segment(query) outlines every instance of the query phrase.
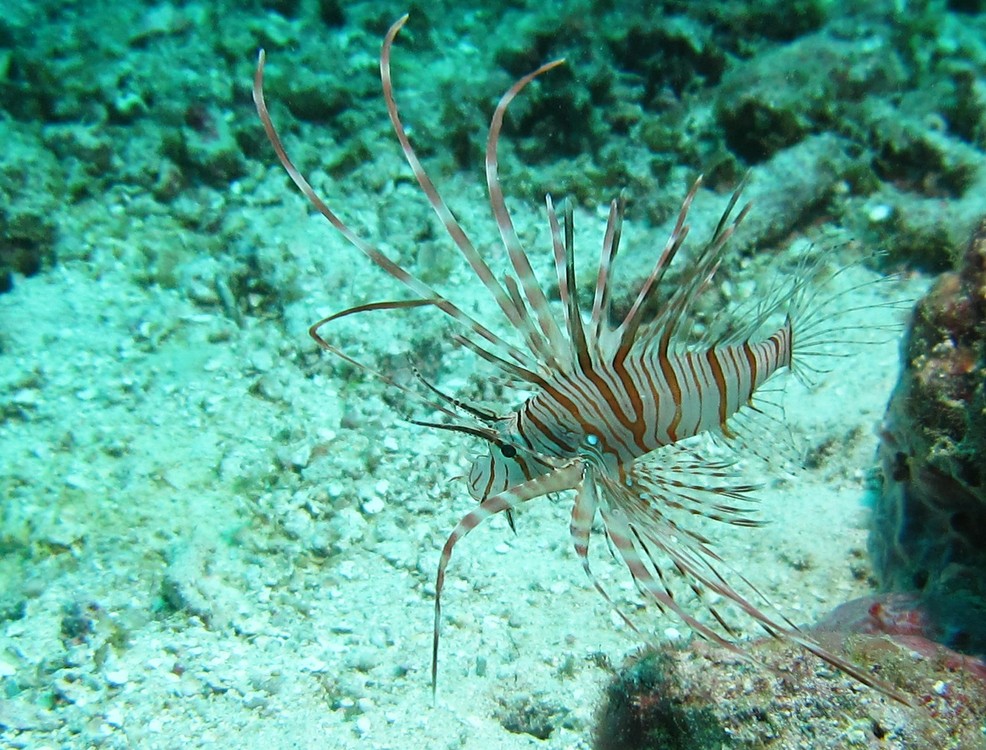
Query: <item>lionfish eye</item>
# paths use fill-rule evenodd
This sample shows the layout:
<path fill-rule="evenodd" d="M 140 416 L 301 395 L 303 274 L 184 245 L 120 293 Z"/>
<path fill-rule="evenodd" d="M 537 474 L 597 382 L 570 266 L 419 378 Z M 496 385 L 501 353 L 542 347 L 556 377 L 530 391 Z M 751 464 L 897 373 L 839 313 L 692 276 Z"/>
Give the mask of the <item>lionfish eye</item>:
<path fill-rule="evenodd" d="M 502 455 L 507 458 L 514 458 L 517 454 L 517 450 L 512 444 L 502 443 L 499 445 Z"/>

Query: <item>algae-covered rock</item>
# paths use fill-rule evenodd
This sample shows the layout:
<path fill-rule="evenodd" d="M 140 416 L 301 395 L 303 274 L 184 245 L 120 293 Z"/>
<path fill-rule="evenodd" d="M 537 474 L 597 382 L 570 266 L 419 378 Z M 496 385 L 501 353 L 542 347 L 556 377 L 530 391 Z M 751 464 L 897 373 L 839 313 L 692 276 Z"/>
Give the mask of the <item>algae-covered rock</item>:
<path fill-rule="evenodd" d="M 628 666 L 607 689 L 596 732 L 596 750 L 702 750 L 722 747 L 728 738 L 712 707 L 712 695 L 684 692 L 678 680 L 673 656 L 660 652 L 649 652 Z"/>
<path fill-rule="evenodd" d="M 176 163 L 191 171 L 209 184 L 223 185 L 245 173 L 245 163 L 229 119 L 224 113 L 213 107 L 193 105 L 185 112 L 185 127 L 181 129 L 179 137 L 168 141 L 167 150 Z"/>
<path fill-rule="evenodd" d="M 0 293 L 11 289 L 14 274 L 33 275 L 53 261 L 58 228 L 55 219 L 59 209 L 58 197 L 62 191 L 61 176 L 51 154 L 41 147 L 37 134 L 28 128 L 6 124 L 0 127 L 0 135 L 4 140 L 4 147 L 0 154 Z"/>
<path fill-rule="evenodd" d="M 920 592 L 935 626 L 938 639 L 970 653 L 986 654 L 986 418 L 986 218 L 974 234 L 957 273 L 945 273 L 915 309 L 902 352 L 903 369 L 886 414 L 879 453 L 884 477 L 873 515 L 870 546 L 877 575 L 885 589 Z"/>
<path fill-rule="evenodd" d="M 884 750 L 939 750 L 943 748 L 986 749 L 981 729 L 986 710 L 986 665 L 980 660 L 962 656 L 928 639 L 926 612 L 911 598 L 885 594 L 845 603 L 809 631 L 826 649 L 847 659 L 902 692 L 914 705 L 906 706 L 872 690 L 830 667 L 798 646 L 767 637 L 744 644 L 745 656 L 700 640 L 685 647 L 667 646 L 642 652 L 619 672 L 606 692 L 597 718 L 595 750 L 701 750 L 708 749 L 834 750 L 855 747 L 878 747 Z"/>

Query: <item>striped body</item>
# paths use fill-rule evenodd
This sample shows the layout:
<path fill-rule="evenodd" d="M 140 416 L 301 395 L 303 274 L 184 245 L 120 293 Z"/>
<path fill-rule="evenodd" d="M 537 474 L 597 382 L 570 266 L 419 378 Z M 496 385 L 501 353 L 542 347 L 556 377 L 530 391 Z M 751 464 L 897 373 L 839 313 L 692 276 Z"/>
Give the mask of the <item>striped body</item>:
<path fill-rule="evenodd" d="M 658 449 L 704 432 L 724 429 L 728 419 L 749 402 L 755 391 L 781 367 L 791 366 L 791 329 L 789 323 L 763 342 L 713 348 L 701 353 L 663 354 L 654 350 L 628 356 L 619 371 L 611 368 L 556 375 L 507 420 L 508 429 L 501 433 L 501 440 L 523 451 L 562 459 L 580 457 L 595 463 L 602 470 L 621 479 L 633 461 Z M 487 485 L 481 472 L 471 474 L 471 486 L 484 488 L 478 499 L 518 484 L 518 472 L 490 467 L 487 471 L 511 478 Z M 500 449 L 490 454 L 489 462 L 509 462 Z M 519 471 L 529 479 L 538 471 Z"/>
<path fill-rule="evenodd" d="M 499 309 L 511 332 L 502 335 L 364 240 L 325 203 L 291 161 L 271 121 L 263 95 L 264 52 L 260 56 L 252 91 L 260 119 L 283 167 L 314 207 L 373 263 L 409 288 L 414 299 L 370 303 L 345 310 L 313 324 L 309 332 L 320 346 L 429 406 L 439 421 L 411 420 L 416 424 L 470 435 L 487 443 L 489 453 L 476 459 L 467 477 L 468 490 L 478 502 L 449 533 L 437 567 L 431 672 L 433 691 L 437 680 L 442 594 L 448 565 L 457 542 L 492 515 L 511 512 L 530 500 L 565 491 L 574 492 L 570 529 L 574 549 L 591 583 L 635 632 L 635 624 L 619 609 L 590 569 L 589 544 L 593 521 L 600 517 L 610 546 L 627 567 L 639 592 L 662 611 L 676 615 L 702 637 L 744 654 L 718 602 L 751 619 L 770 634 L 798 644 L 844 672 L 904 703 L 908 698 L 870 673 L 821 647 L 770 606 L 761 594 L 717 555 L 695 518 L 753 527 L 751 485 L 736 480 L 729 463 L 707 459 L 682 441 L 705 432 L 731 439 L 739 416 L 754 409 L 758 391 L 779 369 L 793 369 L 837 328 L 822 317 L 806 273 L 795 276 L 766 298 L 730 334 L 692 340 L 689 321 L 696 298 L 710 285 L 727 243 L 750 208 L 736 209 L 742 185 L 732 194 L 712 235 L 692 251 L 691 260 L 665 299 L 657 298 L 661 283 L 689 234 L 688 211 L 702 184 L 699 177 L 683 200 L 676 224 L 624 316 L 615 323 L 610 303 L 612 265 L 620 244 L 625 203 L 622 195 L 611 203 L 590 305 L 581 305 L 575 275 L 573 213 L 569 204 L 560 218 L 549 195 L 546 200 L 560 310 L 552 307 L 515 230 L 499 183 L 497 145 L 508 105 L 531 81 L 563 61 L 550 62 L 517 81 L 502 97 L 493 114 L 486 145 L 486 178 L 491 208 L 511 269 L 499 275 L 492 270 L 452 214 L 415 153 L 400 118 L 394 96 L 390 67 L 391 47 L 407 16 L 395 23 L 385 37 L 380 62 L 384 98 L 393 129 L 418 184 L 450 238 Z M 422 379 L 424 394 L 366 366 L 327 341 L 319 331 L 329 323 L 349 315 L 418 307 L 436 307 L 456 325 L 454 340 L 531 394 L 519 408 L 504 414 L 451 397 Z M 694 596 L 709 614 L 702 619 L 684 605 L 682 591 Z M 786 322 L 764 331 L 779 316 Z"/>

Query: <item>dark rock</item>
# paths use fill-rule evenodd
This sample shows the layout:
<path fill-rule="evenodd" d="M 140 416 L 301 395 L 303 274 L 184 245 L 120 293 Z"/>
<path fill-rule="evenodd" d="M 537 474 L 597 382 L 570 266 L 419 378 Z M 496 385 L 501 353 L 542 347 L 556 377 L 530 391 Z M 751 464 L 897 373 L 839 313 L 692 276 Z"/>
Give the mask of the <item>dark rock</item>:
<path fill-rule="evenodd" d="M 874 511 L 869 545 L 880 584 L 890 591 L 918 591 L 933 623 L 936 639 L 972 654 L 986 654 L 986 492 L 986 218 L 974 234 L 957 272 L 943 274 L 929 293 L 916 306 L 902 352 L 903 370 L 888 407 L 879 452 L 884 477 Z"/>

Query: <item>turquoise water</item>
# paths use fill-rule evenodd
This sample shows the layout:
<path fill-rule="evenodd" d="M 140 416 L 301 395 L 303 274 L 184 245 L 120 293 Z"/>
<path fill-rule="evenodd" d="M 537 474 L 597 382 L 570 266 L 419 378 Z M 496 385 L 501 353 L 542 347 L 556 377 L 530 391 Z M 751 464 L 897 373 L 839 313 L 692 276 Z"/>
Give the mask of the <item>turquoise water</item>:
<path fill-rule="evenodd" d="M 811 390 L 790 379 L 782 403 L 738 450 L 737 476 L 759 486 L 761 530 L 709 524 L 724 575 L 745 577 L 794 623 L 813 623 L 844 602 L 873 593 L 876 582 L 866 552 L 881 418 L 899 372 L 898 337 L 906 316 L 885 301 L 916 298 L 960 256 L 986 204 L 984 93 L 986 15 L 973 3 L 867 3 L 848 13 L 831 4 L 512 4 L 269 2 L 244 5 L 14 2 L 0 21 L 0 676 L 0 738 L 9 747 L 483 747 L 747 747 L 773 736 L 771 747 L 977 747 L 984 700 L 970 668 L 937 672 L 896 652 L 856 650 L 928 705 L 908 710 L 794 649 L 750 644 L 756 659 L 797 675 L 784 681 L 762 666 L 692 644 L 682 620 L 644 604 L 597 522 L 589 547 L 594 573 L 641 632 L 630 630 L 585 578 L 569 537 L 571 492 L 542 498 L 515 515 L 516 534 L 500 514 L 457 545 L 446 584 L 437 700 L 430 687 L 434 582 L 442 545 L 459 519 L 475 507 L 465 480 L 479 441 L 409 423 L 440 419 L 412 397 L 418 372 L 445 392 L 508 414 L 523 398 L 453 341 L 449 324 L 433 309 L 359 313 L 331 325 L 331 341 L 398 384 L 388 385 L 319 349 L 306 331 L 320 317 L 408 294 L 314 214 L 281 170 L 254 111 L 250 90 L 258 48 L 265 47 L 267 103 L 293 159 L 349 227 L 501 334 L 509 328 L 428 207 L 393 135 L 379 88 L 378 54 L 388 26 L 409 11 L 392 59 L 397 103 L 418 154 L 477 248 L 499 275 L 509 266 L 491 215 L 483 171 L 486 130 L 498 98 L 517 78 L 549 60 L 565 57 L 512 103 L 500 145 L 500 174 L 515 227 L 541 280 L 555 275 L 543 195 L 573 200 L 580 293 L 587 309 L 609 201 L 625 188 L 629 206 L 612 294 L 624 311 L 663 246 L 692 180 L 706 174 L 690 215 L 692 241 L 709 236 L 732 190 L 749 170 L 751 207 L 710 287 L 694 306 L 696 338 L 797 272 L 800 258 L 824 255 L 859 292 L 849 327 L 891 331 L 841 357 L 817 360 L 825 373 Z M 620 667 L 648 642 L 677 656 L 670 680 L 699 705 L 682 720 L 667 719 L 625 680 L 664 682 Z M 681 730 L 655 740 L 610 719 L 621 690 L 635 721 L 671 722 Z M 683 608 L 710 623 L 709 609 L 678 581 L 673 584 Z M 742 621 L 736 635 L 744 643 L 763 632 Z M 706 454 L 731 460 L 720 444 L 701 445 Z M 785 456 L 791 446 L 805 467 L 792 471 Z M 557 315 L 557 284 L 545 284 Z M 695 260 L 688 244 L 676 266 Z"/>

